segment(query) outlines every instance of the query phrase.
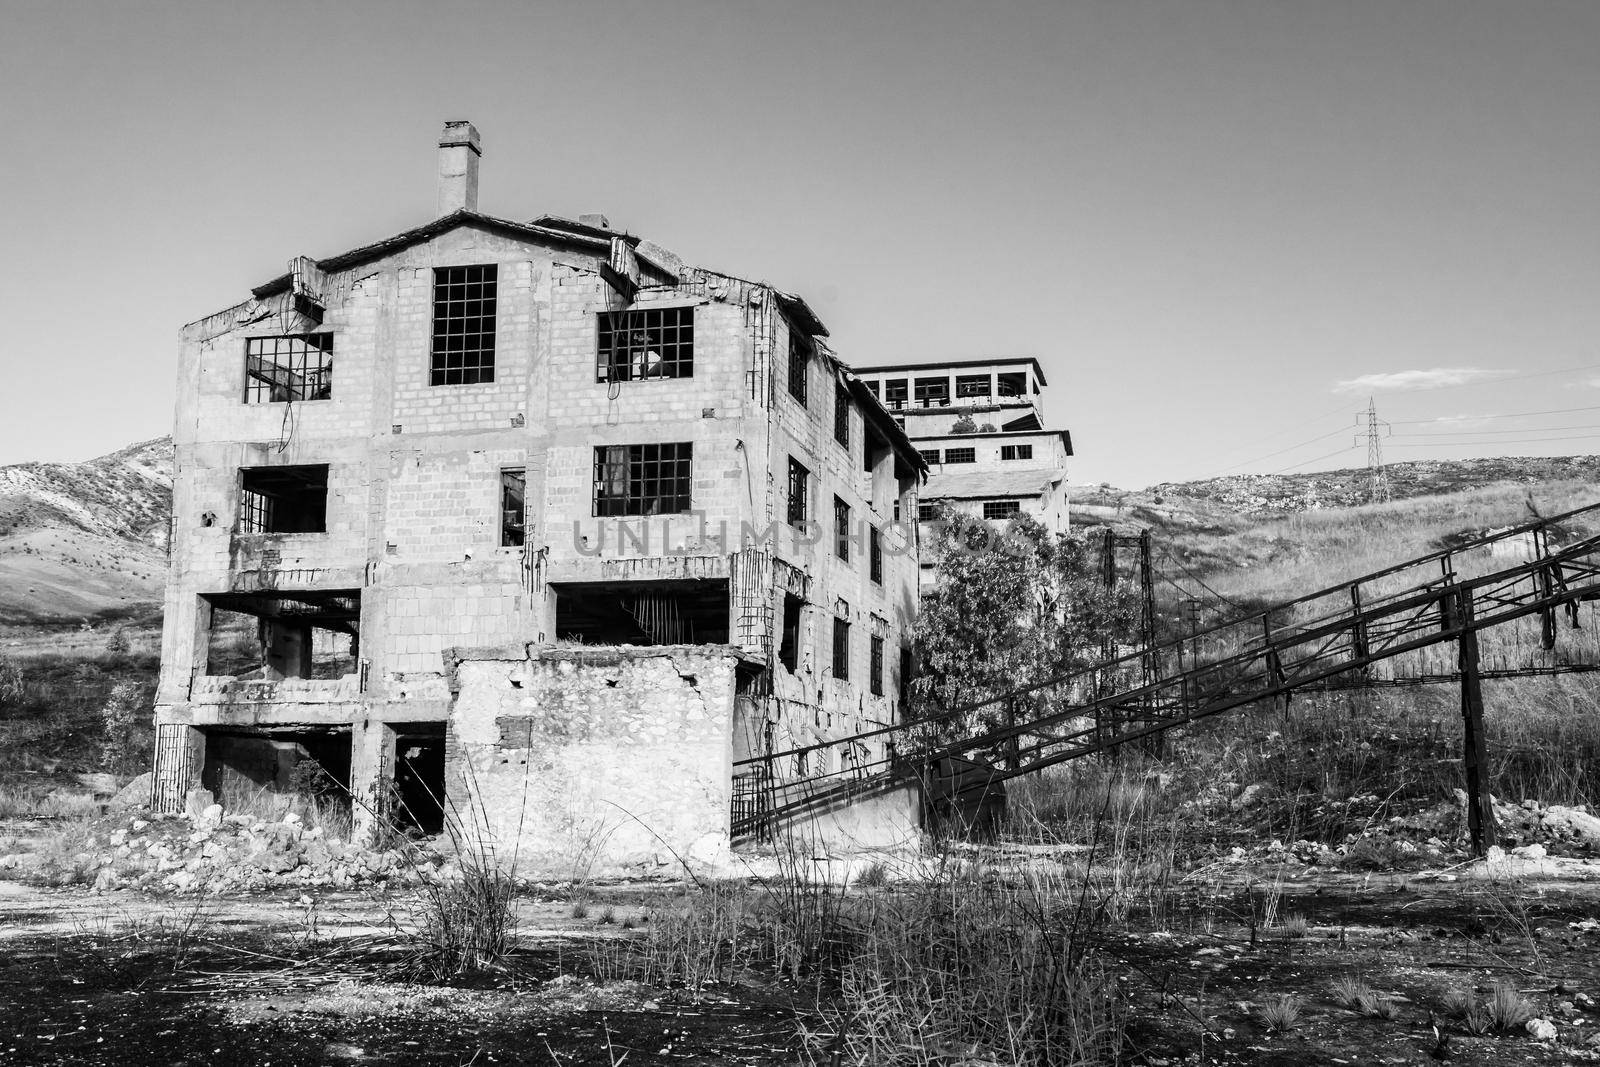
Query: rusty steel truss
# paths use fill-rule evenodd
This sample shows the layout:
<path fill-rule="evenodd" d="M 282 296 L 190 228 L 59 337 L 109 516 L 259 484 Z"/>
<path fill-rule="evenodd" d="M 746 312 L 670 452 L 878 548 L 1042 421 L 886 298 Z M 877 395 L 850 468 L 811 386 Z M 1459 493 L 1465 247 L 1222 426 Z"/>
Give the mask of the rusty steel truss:
<path fill-rule="evenodd" d="M 1485 775 L 1482 680 L 1600 670 L 1596 628 L 1581 626 L 1580 603 L 1600 600 L 1600 536 L 1573 533 L 1600 519 L 1599 503 L 1429 553 L 1177 640 L 1142 648 L 1084 671 L 1052 677 L 987 700 L 905 723 L 739 761 L 737 772 L 764 771 L 774 793 L 757 826 L 737 819 L 732 831 L 739 838 L 786 820 L 808 817 L 920 779 L 926 784 L 953 761 L 979 760 L 990 766 L 982 788 L 1238 709 L 1316 691 L 1449 682 L 1460 685 L 1469 830 L 1477 851 L 1494 842 L 1494 824 Z M 874 759 L 850 761 L 848 771 L 784 780 L 776 768 L 795 765 L 797 755 L 854 745 L 877 752 Z M 1482 644 L 1491 638 L 1499 646 L 1486 653 Z"/>

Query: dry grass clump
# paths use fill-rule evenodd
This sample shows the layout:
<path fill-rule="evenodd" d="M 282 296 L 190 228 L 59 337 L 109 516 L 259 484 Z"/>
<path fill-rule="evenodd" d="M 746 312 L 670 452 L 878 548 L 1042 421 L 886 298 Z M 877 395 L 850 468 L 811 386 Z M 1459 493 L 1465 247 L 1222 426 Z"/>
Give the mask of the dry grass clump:
<path fill-rule="evenodd" d="M 1531 1002 L 1522 996 L 1512 983 L 1502 980 L 1495 984 L 1487 1005 L 1487 1011 L 1492 1028 L 1502 1033 L 1523 1031 L 1529 1021 L 1536 1017 L 1537 1012 Z"/>
<path fill-rule="evenodd" d="M 1301 999 L 1297 995 L 1285 994 L 1268 1001 L 1259 1008 L 1259 1014 L 1263 1023 L 1270 1032 L 1286 1033 L 1294 1028 L 1299 1018 L 1301 1009 Z"/>

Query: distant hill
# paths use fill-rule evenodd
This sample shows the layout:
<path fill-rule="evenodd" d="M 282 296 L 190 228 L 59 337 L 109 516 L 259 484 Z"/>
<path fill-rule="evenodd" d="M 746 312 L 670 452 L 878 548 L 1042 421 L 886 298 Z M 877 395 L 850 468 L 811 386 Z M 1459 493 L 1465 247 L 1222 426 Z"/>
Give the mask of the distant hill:
<path fill-rule="evenodd" d="M 167 525 L 171 509 L 173 448 L 171 438 L 158 438 L 82 463 L 27 463 L 0 467 L 0 622 L 60 621 L 146 614 L 159 607 L 165 575 Z"/>
<path fill-rule="evenodd" d="M 1142 490 L 1121 490 L 1106 485 L 1073 487 L 1068 492 L 1074 511 L 1087 506 L 1086 515 L 1101 516 L 1119 509 L 1196 509 L 1242 515 L 1278 515 L 1362 506 L 1370 502 L 1370 479 L 1365 467 L 1327 472 L 1259 475 L 1234 475 L 1181 483 L 1161 483 Z M 1458 460 L 1427 460 L 1390 464 L 1386 468 L 1392 499 L 1399 500 L 1512 485 L 1534 486 L 1558 482 L 1595 482 L 1600 490 L 1600 454 L 1562 457 L 1504 457 Z"/>

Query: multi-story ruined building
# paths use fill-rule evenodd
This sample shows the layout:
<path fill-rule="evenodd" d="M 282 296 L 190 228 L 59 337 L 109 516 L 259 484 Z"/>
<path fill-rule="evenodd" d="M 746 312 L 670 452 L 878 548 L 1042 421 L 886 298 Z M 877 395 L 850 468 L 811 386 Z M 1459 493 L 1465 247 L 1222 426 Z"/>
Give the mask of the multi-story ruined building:
<path fill-rule="evenodd" d="M 201 785 L 226 806 L 325 772 L 353 795 L 358 827 L 380 815 L 437 829 L 444 809 L 468 810 L 505 840 L 518 835 L 523 863 L 570 863 L 580 849 L 603 864 L 639 864 L 672 852 L 713 859 L 728 848 L 731 818 L 758 814 L 785 776 L 848 773 L 849 767 L 777 767 L 777 782 L 734 761 L 894 722 L 906 695 L 918 582 L 914 517 L 926 464 L 892 417 L 828 349 L 827 331 L 800 297 L 695 266 L 594 216 L 511 222 L 477 212 L 480 139 L 470 123 L 448 123 L 439 145 L 439 211 L 430 223 L 321 261 L 302 257 L 239 304 L 185 326 L 180 342 L 172 548 L 157 721 L 156 801 L 170 810 Z"/>
<path fill-rule="evenodd" d="M 1036 358 L 1017 358 L 880 365 L 858 368 L 860 377 L 914 442 L 932 471 L 922 491 L 919 520 L 930 521 L 942 506 L 983 519 L 1003 521 L 1018 513 L 1030 515 L 1053 533 L 1065 532 L 1069 523 L 1066 461 L 1073 453 L 1069 431 L 1045 429 L 1041 391 L 1048 384 Z M 925 554 L 922 563 L 925 581 L 931 579 L 935 562 Z"/>

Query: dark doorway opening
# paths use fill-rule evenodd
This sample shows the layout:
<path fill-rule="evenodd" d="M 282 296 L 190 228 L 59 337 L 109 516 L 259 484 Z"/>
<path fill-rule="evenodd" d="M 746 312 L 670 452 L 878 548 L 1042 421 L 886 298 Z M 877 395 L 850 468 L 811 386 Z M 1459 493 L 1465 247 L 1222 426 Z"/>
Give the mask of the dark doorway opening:
<path fill-rule="evenodd" d="M 445 723 L 439 722 L 394 724 L 393 803 L 391 821 L 398 830 L 415 830 L 427 835 L 443 833 L 445 822 Z"/>

